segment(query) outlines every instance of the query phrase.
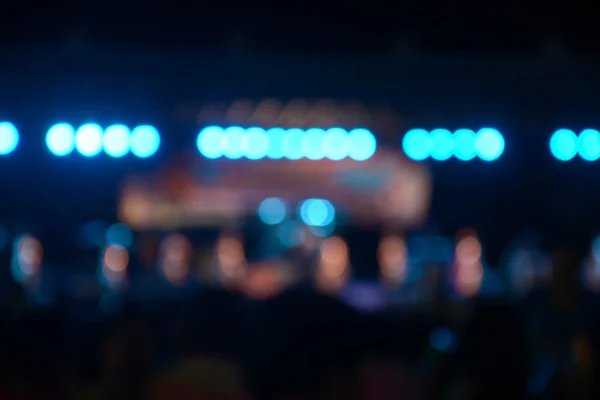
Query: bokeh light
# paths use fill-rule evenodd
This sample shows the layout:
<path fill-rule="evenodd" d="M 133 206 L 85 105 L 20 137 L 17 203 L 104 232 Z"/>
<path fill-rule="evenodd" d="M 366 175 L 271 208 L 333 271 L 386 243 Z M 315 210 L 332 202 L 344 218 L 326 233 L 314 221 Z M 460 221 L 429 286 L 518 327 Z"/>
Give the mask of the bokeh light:
<path fill-rule="evenodd" d="M 402 146 L 405 153 L 408 157 L 416 161 L 420 161 L 424 160 L 430 156 L 432 147 L 432 141 L 428 132 L 422 129 L 413 129 L 406 133 L 403 139 Z"/>
<path fill-rule="evenodd" d="M 600 157 L 600 133 L 596 130 L 590 129 L 586 129 L 581 132 L 578 138 L 577 146 L 577 150 L 581 158 L 587 161 L 597 161 Z"/>
<path fill-rule="evenodd" d="M 490 128 L 484 128 L 479 130 L 475 139 L 475 147 L 477 155 L 484 161 L 493 161 L 500 157 L 503 152 L 504 152 L 505 144 L 503 136 L 497 130 Z"/>
<path fill-rule="evenodd" d="M 245 129 L 241 127 L 233 127 L 223 128 L 215 126 L 210 126 L 201 130 L 197 138 L 196 145 L 200 154 L 209 159 L 217 159 L 223 157 L 234 159 L 246 158 L 250 160 L 258 160 L 264 158 L 298 160 L 304 158 L 311 160 L 319 160 L 325 158 L 336 161 L 349 157 L 357 161 L 363 161 L 372 157 L 376 153 L 377 141 L 371 132 L 365 129 L 355 129 L 349 132 L 341 128 L 332 128 L 326 131 L 319 128 L 313 128 L 306 130 L 295 128 L 288 129 L 274 128 L 267 130 L 255 127 Z"/>
<path fill-rule="evenodd" d="M 430 135 L 432 143 L 431 156 L 434 159 L 438 161 L 443 161 L 449 159 L 453 154 L 455 146 L 453 138 L 451 132 L 445 129 L 436 129 L 431 131 Z"/>
<path fill-rule="evenodd" d="M 19 142 L 19 134 L 17 129 L 12 123 L 8 122 L 0 122 L 0 155 L 7 155 L 13 152 L 16 148 Z"/>
<path fill-rule="evenodd" d="M 44 251 L 42 244 L 38 239 L 31 235 L 26 234 L 17 237 L 14 243 L 11 267 L 12 274 L 15 280 L 20 283 L 26 283 L 34 281 L 39 277 Z"/>
<path fill-rule="evenodd" d="M 99 125 L 92 123 L 81 125 L 77 130 L 75 140 L 75 146 L 78 152 L 85 157 L 92 157 L 98 155 L 102 150 L 103 129 Z"/>
<path fill-rule="evenodd" d="M 189 239 L 185 235 L 174 233 L 166 236 L 161 244 L 159 258 L 159 270 L 162 276 L 172 285 L 180 285 L 184 283 L 190 274 L 190 267 L 192 256 L 192 245 Z"/>
<path fill-rule="evenodd" d="M 103 139 L 103 144 L 104 152 L 111 157 L 117 158 L 125 156 L 130 150 L 130 131 L 127 126 L 118 124 L 109 126 L 104 132 Z"/>
<path fill-rule="evenodd" d="M 322 199 L 307 199 L 300 206 L 299 213 L 301 220 L 306 224 L 310 226 L 323 227 L 332 223 L 335 218 L 335 208 L 329 201 Z"/>
<path fill-rule="evenodd" d="M 387 283 L 392 284 L 399 284 L 403 282 L 406 276 L 407 268 L 407 249 L 405 241 L 401 236 L 395 235 L 391 235 L 382 239 L 378 247 L 377 252 L 381 278 Z"/>
<path fill-rule="evenodd" d="M 147 158 L 153 156 L 158 150 L 160 146 L 160 136 L 156 128 L 149 125 L 141 125 L 132 130 L 130 140 L 131 152 L 136 156 L 140 158 Z"/>
<path fill-rule="evenodd" d="M 350 131 L 348 137 L 349 143 L 349 147 L 348 151 L 349 157 L 357 161 L 363 161 L 372 157 L 376 151 L 377 145 L 376 140 L 372 133 L 365 129 L 355 129 Z"/>
<path fill-rule="evenodd" d="M 287 212 L 287 208 L 285 203 L 282 199 L 278 198 L 268 198 L 261 202 L 258 208 L 258 215 L 262 222 L 268 225 L 275 225 L 280 223 L 284 221 Z"/>
<path fill-rule="evenodd" d="M 558 129 L 552 136 L 550 140 L 550 150 L 553 156 L 557 159 L 561 161 L 568 161 L 572 159 L 576 155 L 577 151 L 577 137 L 573 131 L 566 129 Z"/>
<path fill-rule="evenodd" d="M 477 133 L 468 129 L 458 129 L 452 134 L 449 130 L 443 129 L 436 129 L 430 132 L 422 129 L 412 129 L 405 134 L 402 141 L 402 147 L 407 157 L 416 161 L 423 161 L 430 157 L 438 161 L 444 161 L 453 156 L 462 161 L 469 161 L 477 157 L 485 161 L 492 161 L 497 159 L 503 154 L 505 147 L 505 142 L 501 133 L 495 129 L 489 128 L 482 128 Z"/>
<path fill-rule="evenodd" d="M 73 152 L 75 148 L 75 129 L 70 124 L 64 123 L 59 123 L 51 126 L 46 135 L 46 145 L 51 153 L 56 156 L 65 156 Z"/>

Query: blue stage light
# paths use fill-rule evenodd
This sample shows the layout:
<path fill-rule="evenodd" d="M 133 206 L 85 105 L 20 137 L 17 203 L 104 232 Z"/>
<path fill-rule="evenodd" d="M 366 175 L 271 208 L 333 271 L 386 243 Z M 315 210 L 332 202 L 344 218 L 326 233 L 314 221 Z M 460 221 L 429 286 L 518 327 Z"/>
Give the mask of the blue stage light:
<path fill-rule="evenodd" d="M 130 150 L 130 138 L 131 132 L 127 126 L 118 124 L 120 125 L 112 125 L 105 129 L 103 137 L 103 147 L 106 154 L 112 157 L 117 158 L 125 156 Z"/>
<path fill-rule="evenodd" d="M 257 160 L 266 157 L 269 149 L 269 139 L 264 129 L 260 128 L 248 128 L 245 133 L 245 141 L 247 142 L 245 148 L 245 157 L 251 160 Z"/>
<path fill-rule="evenodd" d="M 495 160 L 501 156 L 505 147 L 504 137 L 497 130 L 490 128 L 483 128 L 478 131 L 475 140 L 475 149 L 480 159 L 487 161 L 491 161 Z"/>
<path fill-rule="evenodd" d="M 476 137 L 475 133 L 471 130 L 467 129 L 460 129 L 454 132 L 454 154 L 456 158 L 462 161 L 468 161 L 473 159 L 477 155 L 476 148 Z"/>
<path fill-rule="evenodd" d="M 160 146 L 160 135 L 154 126 L 146 125 L 135 127 L 131 133 L 130 148 L 132 153 L 139 158 L 147 158 L 153 156 L 158 150 Z"/>
<path fill-rule="evenodd" d="M 284 138 L 286 134 L 285 130 L 281 128 L 272 128 L 267 131 L 268 142 L 268 146 L 267 157 L 271 159 L 282 159 L 285 155 L 283 148 Z"/>
<path fill-rule="evenodd" d="M 376 151 L 377 145 L 376 139 L 372 133 L 365 129 L 354 129 L 348 133 L 349 149 L 348 153 L 349 157 L 357 161 L 363 161 L 372 157 Z"/>
<path fill-rule="evenodd" d="M 422 161 L 429 157 L 433 146 L 431 138 L 428 132 L 422 129 L 412 129 L 406 133 L 403 139 L 402 144 L 403 149 L 407 157 L 416 161 Z"/>
<path fill-rule="evenodd" d="M 245 131 L 242 127 L 229 127 L 224 130 L 223 149 L 224 156 L 228 158 L 233 160 L 238 159 L 244 156 L 247 147 Z"/>
<path fill-rule="evenodd" d="M 597 161 L 600 157 L 600 133 L 596 130 L 590 129 L 586 129 L 581 132 L 578 138 L 577 146 L 580 157 L 587 161 Z"/>
<path fill-rule="evenodd" d="M 48 131 L 46 135 L 46 145 L 51 153 L 57 156 L 65 156 L 73 152 L 75 148 L 75 129 L 70 125 L 66 123 L 59 123 L 52 126 Z"/>
<path fill-rule="evenodd" d="M 308 199 L 303 202 L 300 207 L 299 212 L 301 220 L 306 224 L 310 226 L 324 227 L 332 223 L 335 218 L 335 208 L 329 201 L 322 199 Z"/>
<path fill-rule="evenodd" d="M 87 123 L 78 128 L 75 137 L 75 146 L 78 152 L 85 157 L 92 157 L 98 155 L 102 150 L 103 129 L 98 125 L 93 123 Z"/>
<path fill-rule="evenodd" d="M 431 154 L 432 158 L 438 161 L 444 161 L 450 158 L 453 154 L 455 147 L 454 139 L 450 131 L 443 129 L 436 129 L 430 132 L 430 138 L 432 143 Z"/>
<path fill-rule="evenodd" d="M 199 134 L 197 140 L 197 147 L 200 153 L 205 157 L 209 159 L 216 159 L 222 157 L 224 148 L 223 144 L 224 140 L 224 131 L 222 128 L 215 126 L 210 126 L 203 129 Z"/>
<path fill-rule="evenodd" d="M 331 160 L 335 161 L 344 159 L 348 156 L 349 144 L 349 140 L 348 133 L 344 129 L 338 128 L 331 128 L 326 131 L 323 140 L 323 150 L 325 157 Z"/>
<path fill-rule="evenodd" d="M 577 137 L 573 131 L 565 129 L 558 129 L 552 136 L 550 140 L 550 150 L 553 156 L 557 159 L 561 161 L 567 161 L 572 159 L 576 155 L 577 151 Z"/>
<path fill-rule="evenodd" d="M 304 155 L 302 148 L 302 143 L 304 131 L 303 130 L 294 128 L 286 131 L 282 141 L 282 147 L 283 153 L 285 158 L 292 160 L 297 160 L 301 159 Z"/>
<path fill-rule="evenodd" d="M 349 133 L 340 128 L 332 128 L 326 131 L 319 128 L 312 128 L 305 131 L 298 128 L 287 129 L 277 128 L 272 128 L 266 131 L 257 127 L 245 129 L 241 127 L 229 127 L 224 129 L 216 126 L 205 127 L 199 134 L 196 143 L 199 152 L 205 157 L 211 159 L 216 159 L 224 156 L 230 159 L 238 159 L 244 157 L 251 160 L 256 160 L 264 158 L 277 159 L 286 158 L 292 160 L 298 160 L 302 158 L 313 160 L 319 160 L 325 158 L 332 160 L 339 160 L 348 157 L 358 161 L 362 161 L 372 157 L 376 150 L 377 143 L 372 133 L 365 129 L 355 129 Z"/>
<path fill-rule="evenodd" d="M 302 151 L 305 157 L 311 160 L 319 160 L 325 157 L 324 145 L 324 141 L 325 131 L 321 129 L 314 128 L 306 131 L 303 136 L 302 141 Z"/>
<path fill-rule="evenodd" d="M 261 202 L 258 208 L 258 214 L 260 219 L 266 224 L 271 225 L 275 225 L 280 223 L 284 221 L 287 212 L 285 204 L 282 199 L 276 198 L 268 198 Z"/>
<path fill-rule="evenodd" d="M 15 150 L 19 142 L 19 136 L 18 131 L 12 123 L 8 122 L 0 122 L 0 155 L 7 155 Z"/>

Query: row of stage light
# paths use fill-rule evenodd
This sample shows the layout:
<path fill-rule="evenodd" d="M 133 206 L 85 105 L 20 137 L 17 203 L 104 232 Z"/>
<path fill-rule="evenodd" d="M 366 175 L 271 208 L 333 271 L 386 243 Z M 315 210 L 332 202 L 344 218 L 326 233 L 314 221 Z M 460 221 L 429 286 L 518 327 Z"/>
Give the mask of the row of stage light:
<path fill-rule="evenodd" d="M 103 152 L 112 157 L 117 158 L 122 157 L 130 153 L 140 158 L 146 158 L 155 154 L 160 145 L 160 136 L 156 128 L 149 125 L 142 125 L 131 129 L 121 124 L 110 125 L 104 130 L 100 125 L 93 123 L 84 124 L 76 129 L 71 125 L 66 123 L 59 123 L 52 126 L 47 132 L 45 140 L 49 151 L 56 156 L 63 157 L 76 151 L 84 157 L 93 157 Z M 20 140 L 17 128 L 10 122 L 0 122 L 0 155 L 6 155 L 12 153 L 17 147 Z"/>
<path fill-rule="evenodd" d="M 550 151 L 555 158 L 561 161 L 568 161 L 572 159 L 577 155 L 587 161 L 595 161 L 600 159 L 600 132 L 593 129 L 586 129 L 582 131 L 577 135 L 574 131 L 566 129 L 560 129 L 554 133 L 550 140 Z"/>
<path fill-rule="evenodd" d="M 408 157 L 416 161 L 421 161 L 430 158 L 439 161 L 445 161 L 453 156 L 458 159 L 464 161 L 468 161 L 478 157 L 485 161 L 493 161 L 500 157 L 504 151 L 505 146 L 505 142 L 501 133 L 494 129 L 490 128 L 483 128 L 477 132 L 467 129 L 459 129 L 453 133 L 445 129 L 436 129 L 429 132 L 422 129 L 414 129 L 407 132 L 403 139 L 402 144 L 403 150 Z"/>
<path fill-rule="evenodd" d="M 196 143 L 198 151 L 207 159 L 238 159 L 243 158 L 254 160 L 266 158 L 298 160 L 304 158 L 312 160 L 326 159 L 337 160 L 348 158 L 358 161 L 366 160 L 373 156 L 377 147 L 377 141 L 372 133 L 365 129 L 344 130 L 340 128 L 322 129 L 316 128 L 304 130 L 295 128 L 289 129 L 275 128 L 271 129 L 209 126 L 199 132 Z M 160 147 L 161 139 L 157 129 L 149 125 L 142 125 L 131 129 L 120 123 L 103 128 L 96 123 L 87 123 L 76 128 L 66 123 L 59 123 L 52 126 L 46 134 L 46 144 L 50 152 L 57 156 L 66 156 L 76 151 L 84 157 L 94 157 L 102 152 L 117 159 L 130 153 L 140 158 L 146 158 L 155 154 Z M 416 161 L 423 161 L 429 158 L 439 161 L 447 160 L 452 157 L 465 161 L 479 158 L 485 161 L 494 161 L 504 153 L 505 142 L 501 133 L 495 129 L 483 128 L 476 132 L 468 129 L 459 129 L 454 132 L 444 129 L 431 130 L 414 129 L 407 132 L 402 141 L 403 150 L 408 157 Z M 586 128 L 577 135 L 573 130 L 559 129 L 550 138 L 550 152 L 557 160 L 568 161 L 579 155 L 583 160 L 592 161 L 600 159 L 600 131 Z M 19 144 L 19 133 L 15 125 L 9 122 L 0 122 L 0 156 L 12 153 Z"/>
<path fill-rule="evenodd" d="M 363 161 L 372 157 L 376 150 L 377 144 L 374 135 L 366 129 L 356 129 L 349 131 L 339 128 L 332 128 L 327 130 L 316 128 L 306 130 L 274 128 L 266 130 L 256 127 L 246 129 L 239 127 L 233 127 L 223 128 L 215 126 L 209 126 L 201 131 L 197 139 L 197 148 L 204 157 L 211 159 L 224 158 L 233 159 L 246 158 L 252 160 L 267 158 L 274 159 L 284 158 L 294 160 L 305 158 L 312 160 L 328 159 L 333 160 L 339 160 L 350 158 L 357 161 Z"/>

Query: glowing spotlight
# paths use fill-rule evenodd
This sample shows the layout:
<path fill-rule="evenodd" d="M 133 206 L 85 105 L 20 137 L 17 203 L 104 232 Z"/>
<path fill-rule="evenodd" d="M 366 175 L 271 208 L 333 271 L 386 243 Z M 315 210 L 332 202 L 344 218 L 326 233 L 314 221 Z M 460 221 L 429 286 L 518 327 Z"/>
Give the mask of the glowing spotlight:
<path fill-rule="evenodd" d="M 78 152 L 85 157 L 92 157 L 98 155 L 102 149 L 102 141 L 103 133 L 102 129 L 99 125 L 92 123 L 82 125 L 77 131 L 75 138 L 75 146 Z"/>
<path fill-rule="evenodd" d="M 586 129 L 581 132 L 579 136 L 577 145 L 579 154 L 581 158 L 587 161 L 597 161 L 600 157 L 600 133 L 596 130 L 590 129 Z"/>
<path fill-rule="evenodd" d="M 286 206 L 282 199 L 276 198 L 268 198 L 261 202 L 258 208 L 258 214 L 260 219 L 266 224 L 271 225 L 275 225 L 281 223 L 285 218 L 287 210 L 286 211 Z"/>
<path fill-rule="evenodd" d="M 247 142 L 245 149 L 245 157 L 251 160 L 257 160 L 262 158 L 266 156 L 268 152 L 269 148 L 269 139 L 266 132 L 261 128 L 248 128 L 245 133 L 245 139 Z"/>
<path fill-rule="evenodd" d="M 135 127 L 131 133 L 131 152 L 136 156 L 140 158 L 146 158 L 150 157 L 156 153 L 160 146 L 160 136 L 158 132 L 153 126 L 146 125 Z"/>
<path fill-rule="evenodd" d="M 302 150 L 303 132 L 301 129 L 288 129 L 282 139 L 282 148 L 284 157 L 290 160 L 296 160 L 301 159 L 304 155 Z"/>
<path fill-rule="evenodd" d="M 432 141 L 428 132 L 422 129 L 414 129 L 407 132 L 404 137 L 402 143 L 403 150 L 408 157 L 416 161 L 421 161 L 429 157 L 433 146 Z"/>
<path fill-rule="evenodd" d="M 331 160 L 341 160 L 347 157 L 349 148 L 349 142 L 348 133 L 344 130 L 340 128 L 331 128 L 325 132 L 325 135 L 323 139 L 323 149 L 325 157 Z"/>
<path fill-rule="evenodd" d="M 128 127 L 124 125 L 111 125 L 104 131 L 103 140 L 103 146 L 105 153 L 111 157 L 117 158 L 125 156 L 130 150 L 130 131 Z"/>
<path fill-rule="evenodd" d="M 431 154 L 432 158 L 438 161 L 444 161 L 450 158 L 454 151 L 454 139 L 450 131 L 443 129 L 436 129 L 430 132 L 430 138 L 432 143 Z"/>
<path fill-rule="evenodd" d="M 354 129 L 348 133 L 349 149 L 348 153 L 351 158 L 357 161 L 363 161 L 372 157 L 376 153 L 377 143 L 375 137 L 371 132 L 365 129 Z"/>
<path fill-rule="evenodd" d="M 215 126 L 210 126 L 203 129 L 199 134 L 197 140 L 197 147 L 200 153 L 205 157 L 209 159 L 216 159 L 223 156 L 224 132 L 222 128 Z"/>
<path fill-rule="evenodd" d="M 267 131 L 268 140 L 268 144 L 267 157 L 271 159 L 282 159 L 285 155 L 283 145 L 286 132 L 283 128 L 272 128 Z"/>
<path fill-rule="evenodd" d="M 304 223 L 310 226 L 324 227 L 332 223 L 335 218 L 335 210 L 333 205 L 329 201 L 322 199 L 308 199 L 303 202 L 300 207 L 299 212 L 301 218 Z"/>
<path fill-rule="evenodd" d="M 475 149 L 480 159 L 487 161 L 491 161 L 495 160 L 501 156 L 505 147 L 505 142 L 503 137 L 498 130 L 490 128 L 484 128 L 479 130 L 475 139 Z"/>
<path fill-rule="evenodd" d="M 576 155 L 577 151 L 577 137 L 573 131 L 565 129 L 558 129 L 552 136 L 550 140 L 550 150 L 553 156 L 557 159 L 561 161 L 569 161 Z"/>
<path fill-rule="evenodd" d="M 19 142 L 19 136 L 18 131 L 15 126 L 11 123 L 7 122 L 0 122 L 0 155 L 7 155 L 15 150 Z"/>
<path fill-rule="evenodd" d="M 65 156 L 73 152 L 75 148 L 75 129 L 70 125 L 66 123 L 59 123 L 52 126 L 48 131 L 46 135 L 46 144 L 51 153 L 57 156 Z"/>
<path fill-rule="evenodd" d="M 239 127 L 229 127 L 224 130 L 223 149 L 224 147 L 224 156 L 232 160 L 241 158 L 245 155 L 248 145 L 247 137 L 243 128 Z"/>
<path fill-rule="evenodd" d="M 320 129 L 308 129 L 303 136 L 301 146 L 302 144 L 302 151 L 305 157 L 311 160 L 319 160 L 325 158 L 324 143 L 324 138 L 325 134 L 324 130 Z"/>
<path fill-rule="evenodd" d="M 475 133 L 471 130 L 465 129 L 458 129 L 454 134 L 454 139 L 455 145 L 454 154 L 456 158 L 462 161 L 467 161 L 471 160 L 475 157 L 477 153 L 476 144 L 476 137 Z"/>

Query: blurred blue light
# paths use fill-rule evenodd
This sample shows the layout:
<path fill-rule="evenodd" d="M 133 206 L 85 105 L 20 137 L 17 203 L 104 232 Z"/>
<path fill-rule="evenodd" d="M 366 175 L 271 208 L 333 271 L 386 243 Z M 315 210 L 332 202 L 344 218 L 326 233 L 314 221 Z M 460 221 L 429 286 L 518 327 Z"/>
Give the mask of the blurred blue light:
<path fill-rule="evenodd" d="M 122 247 L 127 248 L 131 246 L 133 242 L 133 234 L 127 225 L 120 223 L 116 223 L 108 228 L 106 235 L 106 239 L 107 245 L 117 245 Z"/>
<path fill-rule="evenodd" d="M 299 212 L 301 218 L 304 223 L 310 226 L 324 227 L 332 223 L 335 218 L 335 210 L 333 206 L 329 201 L 321 199 L 308 199 L 301 204 Z"/>
<path fill-rule="evenodd" d="M 505 147 L 504 137 L 496 130 L 491 128 L 484 128 L 479 130 L 475 139 L 475 147 L 477 154 L 482 160 L 491 161 L 495 160 L 501 156 Z"/>
<path fill-rule="evenodd" d="M 103 140 L 103 147 L 106 154 L 112 157 L 117 158 L 125 156 L 130 150 L 130 131 L 127 126 L 118 124 L 120 125 L 111 125 L 104 131 Z"/>
<path fill-rule="evenodd" d="M 247 143 L 245 153 L 246 158 L 253 160 L 257 160 L 265 157 L 269 149 L 269 139 L 264 129 L 260 128 L 248 128 L 245 133 Z"/>
<path fill-rule="evenodd" d="M 448 328 L 442 327 L 438 327 L 431 332 L 430 337 L 430 346 L 435 349 L 441 352 L 447 352 L 451 351 L 454 347 L 455 341 L 454 334 Z"/>
<path fill-rule="evenodd" d="M 323 150 L 325 157 L 329 159 L 334 161 L 341 160 L 348 156 L 349 141 L 348 134 L 344 129 L 338 128 L 331 128 L 325 132 L 323 140 Z"/>
<path fill-rule="evenodd" d="M 462 161 L 468 161 L 473 159 L 476 155 L 476 137 L 475 133 L 471 130 L 467 129 L 459 129 L 454 133 L 454 137 L 455 145 L 454 154 L 456 158 Z"/>
<path fill-rule="evenodd" d="M 52 126 L 48 131 L 46 137 L 46 144 L 50 152 L 56 156 L 65 156 L 73 152 L 75 148 L 75 129 L 70 125 L 66 123 L 59 123 Z"/>
<path fill-rule="evenodd" d="M 302 242 L 305 236 L 305 231 L 302 225 L 295 221 L 287 220 L 279 225 L 279 240 L 282 245 L 288 248 L 293 248 L 299 246 Z"/>
<path fill-rule="evenodd" d="M 131 133 L 131 152 L 136 156 L 140 158 L 146 158 L 150 157 L 156 153 L 160 146 L 160 136 L 156 128 L 149 125 L 142 125 L 142 126 L 135 127 Z"/>
<path fill-rule="evenodd" d="M 0 155 L 6 155 L 14 151 L 18 144 L 19 140 L 19 136 L 18 131 L 12 123 L 8 122 L 0 122 Z"/>
<path fill-rule="evenodd" d="M 422 129 L 414 129 L 407 132 L 404 137 L 402 143 L 403 150 L 408 157 L 416 161 L 421 161 L 429 157 L 433 146 L 432 141 L 428 132 Z"/>
<path fill-rule="evenodd" d="M 87 123 L 78 128 L 75 138 L 75 147 L 80 154 L 86 157 L 92 157 L 98 155 L 102 150 L 103 129 L 99 125 L 92 123 Z"/>
<path fill-rule="evenodd" d="M 453 137 L 450 131 L 443 129 L 436 129 L 431 132 L 430 137 L 432 142 L 431 157 L 439 161 L 444 161 L 450 158 L 454 151 L 455 146 Z"/>
<path fill-rule="evenodd" d="M 244 129 L 240 127 L 229 127 L 224 130 L 223 150 L 224 156 L 232 160 L 241 158 L 245 154 L 247 147 L 247 140 Z"/>
<path fill-rule="evenodd" d="M 285 130 L 281 128 L 272 128 L 267 131 L 268 143 L 268 147 L 267 156 L 271 159 L 282 159 L 285 155 L 283 148 L 284 138 L 286 134 Z"/>
<path fill-rule="evenodd" d="M 597 161 L 600 157 L 600 133 L 596 130 L 590 129 L 586 129 L 581 132 L 578 138 L 578 150 L 580 157 L 587 161 Z"/>
<path fill-rule="evenodd" d="M 200 153 L 205 157 L 209 159 L 216 159 L 223 156 L 224 142 L 225 141 L 224 132 L 222 128 L 215 126 L 210 126 L 203 129 L 199 134 L 197 140 L 197 147 Z"/>
<path fill-rule="evenodd" d="M 241 127 L 229 127 L 224 129 L 216 126 L 211 126 L 204 129 L 199 133 L 196 144 L 199 151 L 205 158 L 214 159 L 224 156 L 230 159 L 238 159 L 243 157 L 253 160 L 265 158 L 298 160 L 304 157 L 314 161 L 326 158 L 333 160 L 340 160 L 347 157 L 360 161 L 370 158 L 376 151 L 376 140 L 372 133 L 365 129 L 355 129 L 349 133 L 340 128 L 332 128 L 326 131 L 319 128 L 312 128 L 305 131 L 298 128 L 285 130 L 281 128 L 272 128 L 267 131 L 257 127 L 245 129 Z"/>
<path fill-rule="evenodd" d="M 261 202 L 258 208 L 258 214 L 263 223 L 270 225 L 275 225 L 281 223 L 285 218 L 287 210 L 286 211 L 286 206 L 282 199 L 276 198 L 268 198 Z"/>
<path fill-rule="evenodd" d="M 282 147 L 283 153 L 285 158 L 292 160 L 297 160 L 301 159 L 304 155 L 302 148 L 303 134 L 303 130 L 295 128 L 286 131 L 284 136 L 282 140 Z"/>
<path fill-rule="evenodd" d="M 311 160 L 319 160 L 325 157 L 324 145 L 324 141 L 325 131 L 321 129 L 314 128 L 306 131 L 303 136 L 302 143 L 302 151 L 305 157 Z"/>
<path fill-rule="evenodd" d="M 552 136 L 550 140 L 550 150 L 553 156 L 557 159 L 561 161 L 567 161 L 572 159 L 576 155 L 577 151 L 577 137 L 573 131 L 565 129 L 560 129 L 555 132 Z"/>
<path fill-rule="evenodd" d="M 371 132 L 365 129 L 355 129 L 350 131 L 348 136 L 349 142 L 349 149 L 348 153 L 349 157 L 357 161 L 363 161 L 368 159 L 373 156 L 376 151 L 377 144 L 375 138 Z"/>

